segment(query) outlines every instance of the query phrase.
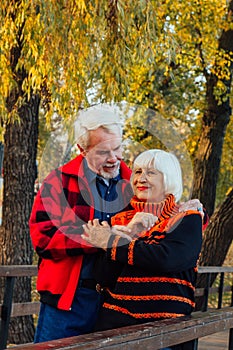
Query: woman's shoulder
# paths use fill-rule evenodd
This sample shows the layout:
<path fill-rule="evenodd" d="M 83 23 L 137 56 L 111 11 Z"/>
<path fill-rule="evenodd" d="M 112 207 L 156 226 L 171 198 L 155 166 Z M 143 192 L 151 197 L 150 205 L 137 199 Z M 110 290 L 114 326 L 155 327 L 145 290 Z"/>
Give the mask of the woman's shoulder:
<path fill-rule="evenodd" d="M 184 222 L 191 224 L 191 225 L 197 223 L 201 220 L 202 220 L 202 216 L 201 213 L 196 210 L 187 210 L 189 211 L 179 212 L 177 213 L 173 216 L 168 219 L 167 222 L 165 230 L 168 231 L 169 231 L 175 227 L 176 227 L 184 220 L 186 221 Z"/>

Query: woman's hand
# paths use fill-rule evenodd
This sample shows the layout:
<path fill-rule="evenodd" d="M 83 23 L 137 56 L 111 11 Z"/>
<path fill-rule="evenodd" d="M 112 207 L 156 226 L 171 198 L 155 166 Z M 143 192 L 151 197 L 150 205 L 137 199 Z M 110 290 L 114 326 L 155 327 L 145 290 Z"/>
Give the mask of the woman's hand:
<path fill-rule="evenodd" d="M 131 236 L 146 230 L 146 231 L 152 228 L 157 220 L 158 220 L 158 217 L 150 213 L 141 212 L 137 212 L 134 216 L 133 218 L 127 226 L 130 230 L 131 228 Z"/>
<path fill-rule="evenodd" d="M 130 241 L 132 241 L 131 234 L 131 229 L 126 226 L 120 225 L 116 225 L 111 228 L 111 232 L 116 235 L 123 237 L 129 240 Z"/>

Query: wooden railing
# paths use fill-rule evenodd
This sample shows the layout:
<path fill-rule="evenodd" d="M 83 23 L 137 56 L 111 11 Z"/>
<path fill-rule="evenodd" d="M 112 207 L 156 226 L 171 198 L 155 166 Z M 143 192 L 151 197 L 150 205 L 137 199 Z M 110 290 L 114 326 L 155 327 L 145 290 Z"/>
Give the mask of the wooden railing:
<path fill-rule="evenodd" d="M 6 279 L 4 291 L 4 297 L 3 302 L 0 306 L 0 316 L 1 314 L 0 323 L 0 350 L 5 349 L 7 344 L 9 323 L 11 317 L 30 315 L 39 313 L 40 302 L 36 302 L 12 303 L 13 297 L 14 282 L 17 277 L 32 277 L 37 275 L 37 266 L 31 265 L 13 265 L 11 266 L 0 266 L 0 277 L 4 277 Z"/>
<path fill-rule="evenodd" d="M 191 348 L 188 342 L 186 349 L 198 349 L 198 338 L 225 330 L 229 330 L 230 334 L 229 339 L 229 350 L 233 350 L 233 289 L 232 285 L 224 285 L 224 278 L 226 273 L 233 273 L 233 267 L 199 267 L 198 273 L 206 274 L 207 278 L 207 283 L 205 288 L 196 289 L 196 297 L 203 296 L 205 298 L 203 312 L 195 312 L 190 316 L 176 320 L 172 319 L 152 322 L 147 324 L 128 327 L 124 327 L 119 329 L 58 340 L 41 344 L 19 345 L 12 348 L 23 349 L 63 349 L 67 348 L 78 349 L 120 349 L 137 349 L 141 348 L 148 349 L 157 349 L 177 344 L 181 342 L 186 342 L 194 340 Z M 39 302 L 12 303 L 14 282 L 16 277 L 31 277 L 37 275 L 37 266 L 18 266 L 0 266 L 0 277 L 5 277 L 6 279 L 3 303 L 0 306 L 0 313 L 1 317 L 0 322 L 0 350 L 5 349 L 7 345 L 8 329 L 11 316 L 12 317 L 36 314 L 39 312 Z M 218 297 L 218 310 L 213 310 L 207 311 L 209 295 L 215 293 Z M 223 293 L 231 291 L 231 300 L 230 307 L 222 308 Z M 220 282 L 218 287 L 210 287 L 210 278 L 212 273 L 220 275 Z"/>
<path fill-rule="evenodd" d="M 182 350 L 194 350 L 198 349 L 198 338 L 218 332 L 233 329 L 233 308 L 202 312 L 195 312 L 190 316 L 177 319 L 169 319 L 162 321 L 157 321 L 134 326 L 126 327 L 74 337 L 34 344 L 24 345 L 13 347 L 14 350 L 37 350 L 60 349 L 92 350 L 96 349 L 109 350 L 137 350 L 141 349 L 154 350 L 182 343 Z M 229 350 L 233 349 L 232 337 L 230 335 Z"/>
<path fill-rule="evenodd" d="M 209 296 L 212 295 L 216 295 L 218 300 L 217 301 L 217 307 L 219 310 L 222 306 L 223 300 L 223 294 L 227 292 L 231 292 L 231 300 L 229 304 L 231 306 L 233 306 L 233 281 L 231 277 L 231 281 L 232 282 L 227 285 L 225 285 L 225 278 L 226 274 L 232 274 L 233 277 L 233 267 L 229 266 L 223 266 L 219 267 L 215 266 L 203 266 L 205 267 L 200 266 L 198 269 L 198 273 L 201 274 L 205 274 L 206 276 L 206 280 L 205 287 L 203 288 L 196 288 L 195 295 L 195 297 L 203 297 L 204 299 L 202 310 L 203 311 L 207 311 L 208 307 Z M 219 282 L 218 286 L 212 286 L 211 288 L 211 278 L 213 274 L 215 275 L 219 275 Z"/>

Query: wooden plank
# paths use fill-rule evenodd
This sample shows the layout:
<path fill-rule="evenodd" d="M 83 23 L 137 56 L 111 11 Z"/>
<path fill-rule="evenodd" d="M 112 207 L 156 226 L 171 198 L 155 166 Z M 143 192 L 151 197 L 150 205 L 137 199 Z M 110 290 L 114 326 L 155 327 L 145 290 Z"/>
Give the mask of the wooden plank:
<path fill-rule="evenodd" d="M 37 274 L 37 266 L 35 265 L 7 265 L 3 266 L 0 266 L 0 277 L 15 276 L 15 277 L 20 276 L 18 277 L 27 276 L 36 276 Z M 233 267 L 229 266 L 219 266 L 221 267 L 215 266 L 199 266 L 198 269 L 198 273 L 219 273 L 223 272 L 228 273 L 233 273 Z"/>
<path fill-rule="evenodd" d="M 15 276 L 15 277 L 19 276 L 20 277 L 25 276 L 29 276 L 29 277 L 38 275 L 37 274 L 37 266 L 35 265 L 7 265 L 3 266 L 0 266 L 0 277 Z M 214 266 L 199 266 L 198 269 L 198 273 L 219 273 L 223 272 L 228 273 L 233 273 L 233 267 L 229 266 L 220 266 L 222 267 Z"/>
<path fill-rule="evenodd" d="M 23 316 L 37 314 L 39 313 L 40 306 L 40 302 L 26 302 L 22 303 L 13 303 L 12 306 L 11 313 L 11 317 Z M 0 315 L 2 312 L 2 305 L 0 305 Z"/>
<path fill-rule="evenodd" d="M 40 302 L 26 302 L 22 303 L 14 303 L 12 304 L 12 308 L 11 317 L 24 316 L 26 315 L 37 314 L 39 313 Z M 205 295 L 204 294 L 204 288 L 198 288 L 200 289 L 196 289 L 195 294 L 196 297 Z M 218 288 L 217 287 L 215 288 L 210 288 L 210 290 L 209 294 L 214 294 L 218 292 Z M 225 286 L 224 288 L 224 292 L 230 292 L 232 288 L 231 286 Z M 2 305 L 2 304 L 0 304 L 0 313 L 1 315 Z"/>
<path fill-rule="evenodd" d="M 219 273 L 223 272 L 228 273 L 232 273 L 233 271 L 233 267 L 231 266 L 199 266 L 198 269 L 198 273 Z"/>
<path fill-rule="evenodd" d="M 137 350 L 141 349 L 154 350 L 174 345 L 180 343 L 180 341 L 187 341 L 198 338 L 229 329 L 233 327 L 233 307 L 213 311 L 201 312 L 196 312 L 190 317 L 185 317 L 173 320 L 169 319 L 162 321 L 157 321 L 135 326 L 125 327 L 109 331 L 93 333 L 76 337 L 61 339 L 44 343 L 23 345 L 17 346 L 12 348 L 18 350 L 29 349 L 33 350 L 60 349 L 92 350 L 96 349 L 115 350 Z"/>
<path fill-rule="evenodd" d="M 195 297 L 200 296 L 204 296 L 205 294 L 205 288 L 196 288 L 195 293 Z M 217 294 L 219 290 L 219 287 L 212 287 L 210 288 L 209 289 L 209 295 L 213 294 Z M 232 290 L 232 286 L 231 286 L 227 285 L 229 286 L 224 286 L 223 288 L 223 292 L 231 292 Z"/>
<path fill-rule="evenodd" d="M 29 277 L 36 276 L 38 271 L 38 269 L 36 265 L 13 265 L 7 266 L 0 266 L 0 277 Z"/>
<path fill-rule="evenodd" d="M 25 302 L 23 303 L 16 303 L 12 304 L 11 318 L 12 317 L 23 316 L 27 315 L 38 314 L 39 312 L 40 306 L 40 302 Z"/>

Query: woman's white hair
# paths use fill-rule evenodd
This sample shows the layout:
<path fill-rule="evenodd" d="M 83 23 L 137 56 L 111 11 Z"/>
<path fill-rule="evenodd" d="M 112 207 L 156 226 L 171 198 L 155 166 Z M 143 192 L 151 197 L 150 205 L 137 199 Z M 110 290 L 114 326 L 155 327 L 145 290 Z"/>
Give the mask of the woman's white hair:
<path fill-rule="evenodd" d="M 119 110 L 114 106 L 107 104 L 100 104 L 95 106 L 94 106 L 79 112 L 78 117 L 74 125 L 75 129 L 75 139 L 78 143 L 84 150 L 88 148 L 89 140 L 89 131 L 98 129 L 100 127 L 104 128 L 108 133 L 118 134 L 122 137 L 122 130 L 123 124 L 120 118 L 119 114 Z"/>
<path fill-rule="evenodd" d="M 183 188 L 182 173 L 179 161 L 173 153 L 167 152 L 163 150 L 156 149 L 152 149 L 143 152 L 135 158 L 133 166 L 133 171 L 138 168 L 153 168 L 159 170 L 163 174 L 165 191 L 165 195 L 172 194 L 175 196 L 175 200 L 178 202 L 181 197 L 183 192 Z"/>

